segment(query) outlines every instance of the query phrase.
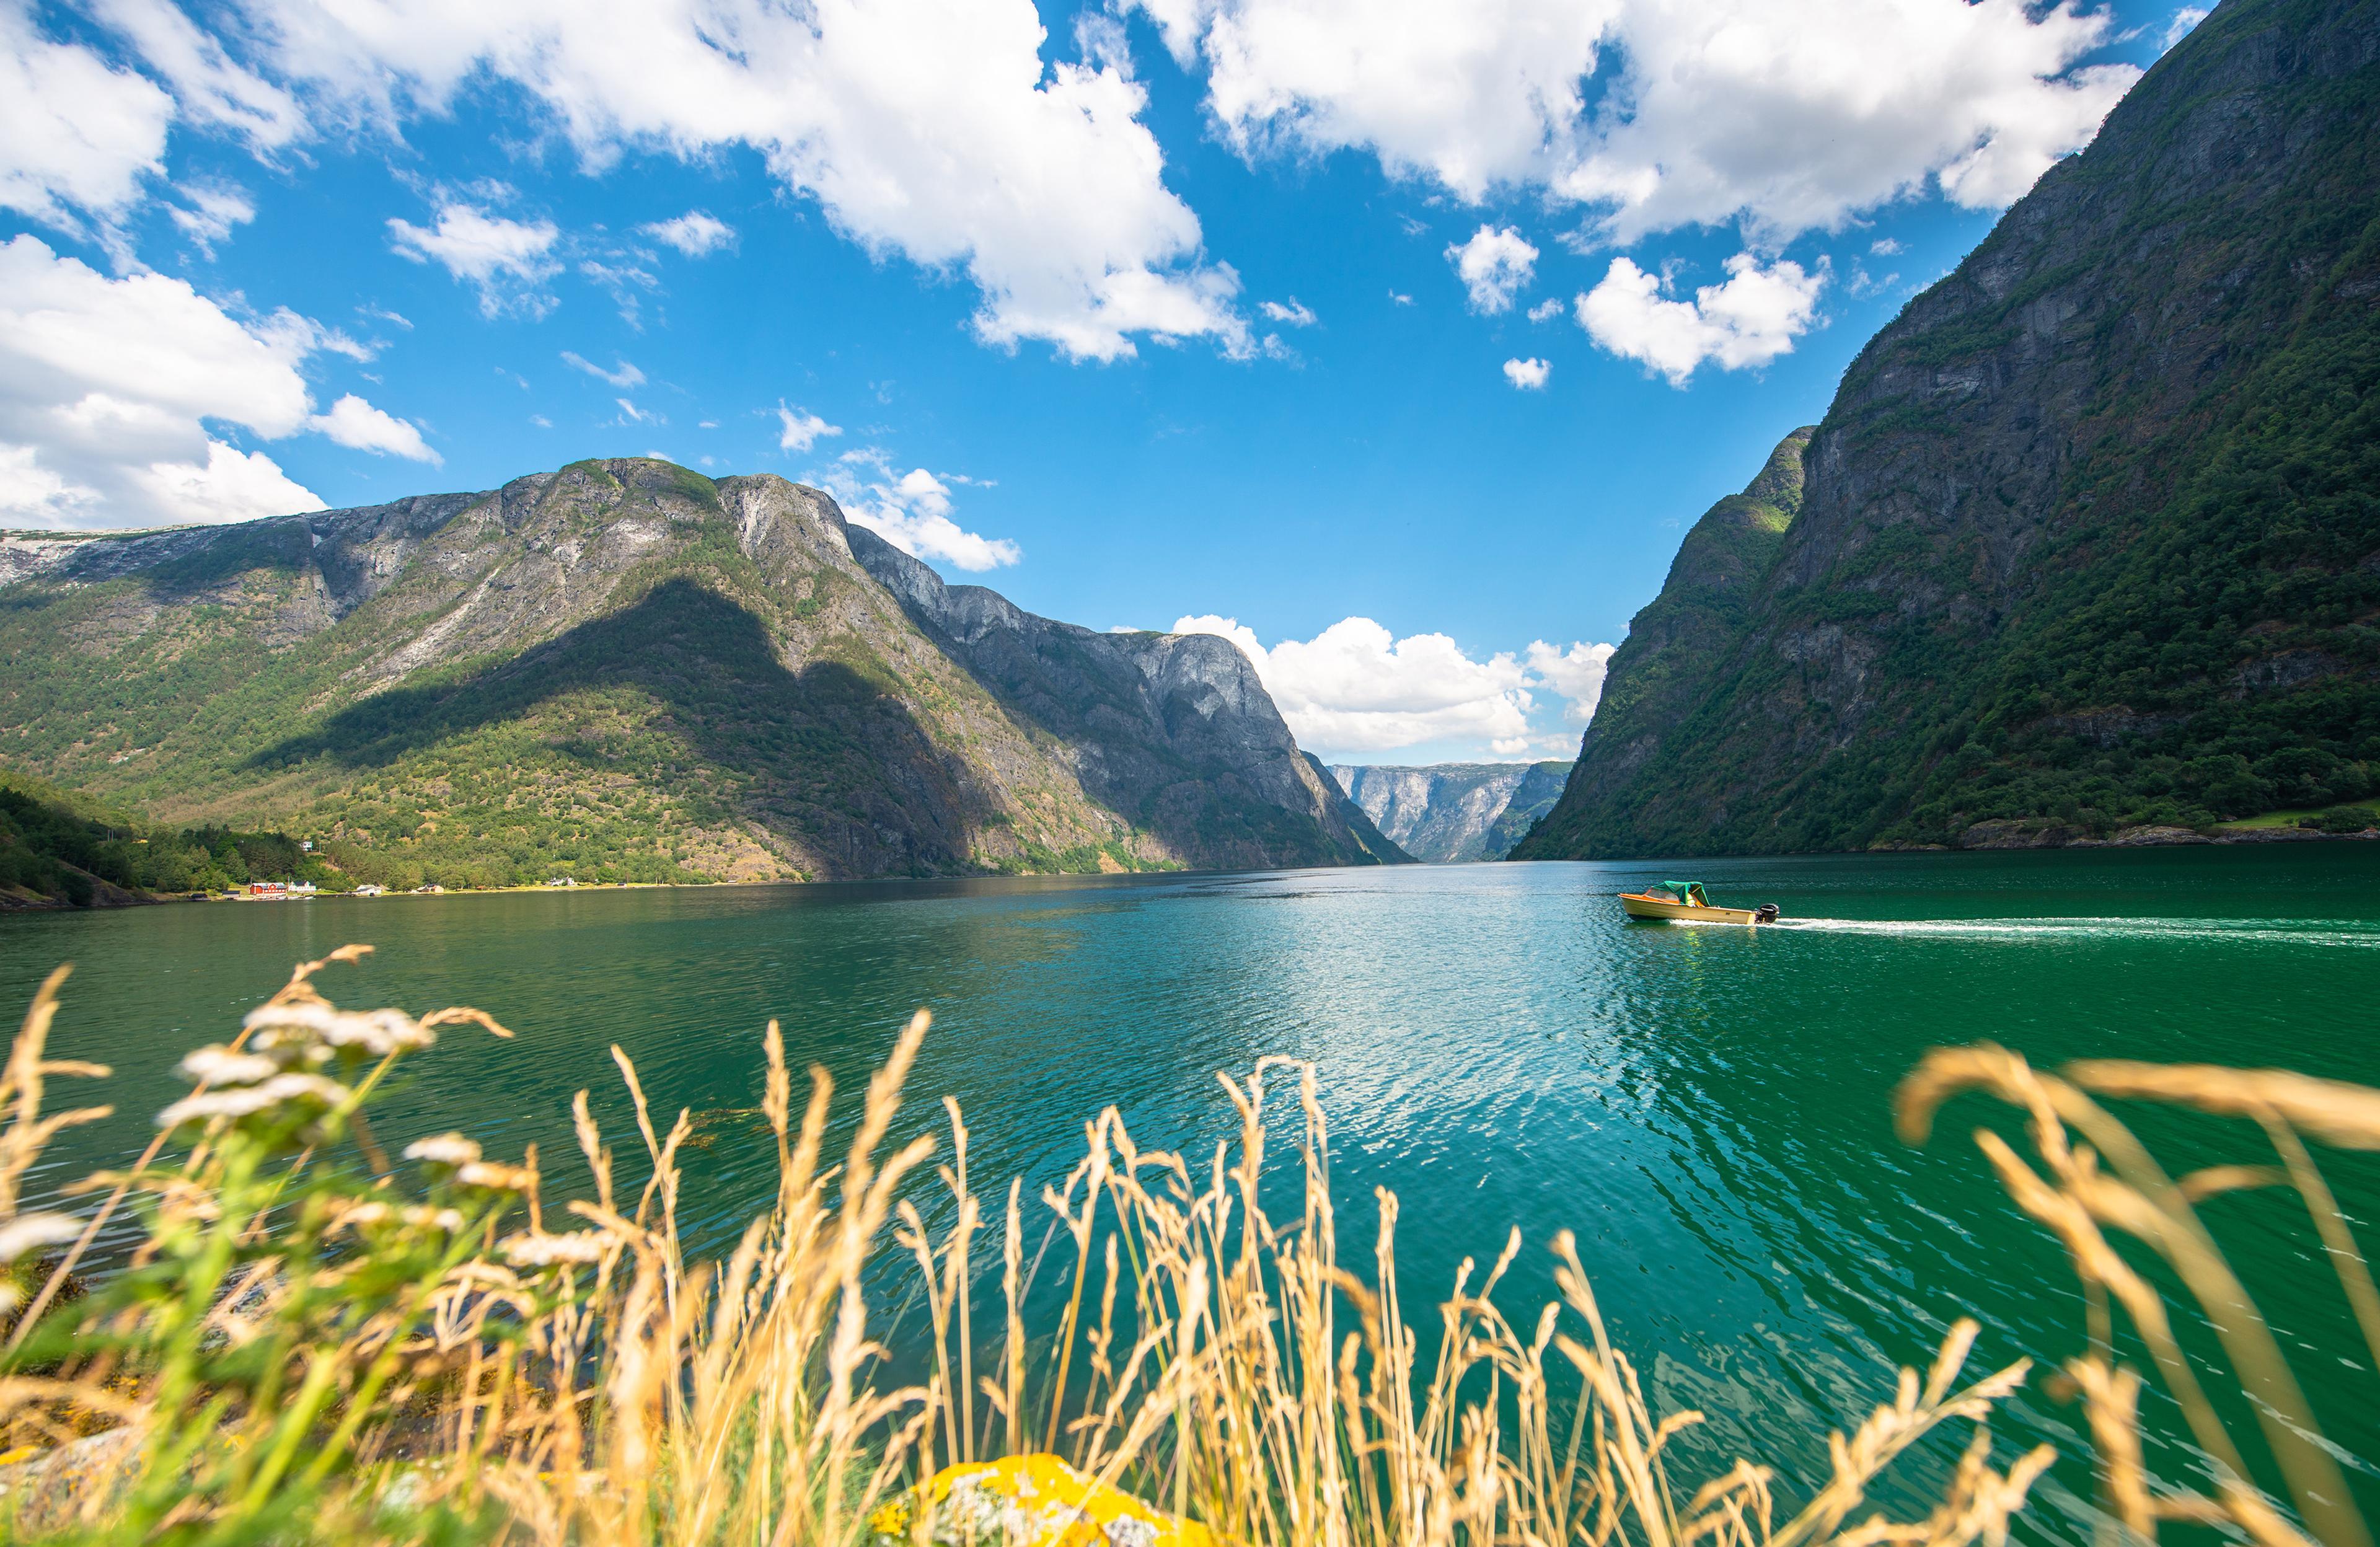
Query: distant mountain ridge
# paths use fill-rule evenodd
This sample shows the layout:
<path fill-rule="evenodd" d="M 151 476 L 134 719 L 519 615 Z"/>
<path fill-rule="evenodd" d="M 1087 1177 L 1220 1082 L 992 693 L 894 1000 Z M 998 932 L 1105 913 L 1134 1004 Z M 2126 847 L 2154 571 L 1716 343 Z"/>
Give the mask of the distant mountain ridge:
<path fill-rule="evenodd" d="M 1328 772 L 1390 839 L 1416 859 L 1442 863 L 1500 859 L 1559 797 L 1571 766 L 1564 761 L 1532 763 L 1444 764 L 1421 766 L 1332 765 Z"/>
<path fill-rule="evenodd" d="M 123 535 L 5 534 L 0 550 L 0 762 L 177 823 L 232 822 L 317 837 L 337 863 L 372 880 L 484 884 L 534 879 L 726 880 L 1394 862 L 1404 858 L 1302 754 L 1243 656 L 1221 639 L 1100 635 L 1032 616 L 979 587 L 943 588 L 929 570 L 847 522 L 828 494 L 770 476 L 712 480 L 658 460 L 585 461 L 500 488 L 222 527 Z"/>
<path fill-rule="evenodd" d="M 1779 446 L 1767 499 L 1755 487 L 1704 517 L 1620 652 L 1564 797 L 1514 853 L 1520 859 L 2143 841 L 2252 814 L 2355 800 L 2380 789 L 2380 18 L 2370 0 L 2225 0 L 2133 87 L 2087 151 L 2051 168 L 1955 271 L 1917 296 L 1853 360 L 1822 424 Z"/>

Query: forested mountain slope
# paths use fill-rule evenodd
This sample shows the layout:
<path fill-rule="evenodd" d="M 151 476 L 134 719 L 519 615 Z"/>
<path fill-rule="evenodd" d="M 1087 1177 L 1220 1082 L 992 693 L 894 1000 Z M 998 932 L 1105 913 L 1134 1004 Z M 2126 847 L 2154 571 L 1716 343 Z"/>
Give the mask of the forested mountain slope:
<path fill-rule="evenodd" d="M 1755 536 L 1716 581 L 1706 517 L 1620 653 L 1563 800 L 1515 851 L 1516 858 L 1845 849 L 1876 845 L 2057 842 L 2360 798 L 2380 786 L 2380 8 L 2368 0 L 2227 0 L 2135 86 L 2086 152 L 2053 168 L 1952 274 L 1918 296 L 1856 359 L 1803 455 L 1803 495 L 1766 559 Z"/>
<path fill-rule="evenodd" d="M 827 495 L 770 476 L 713 481 L 658 460 L 620 458 L 516 480 L 499 491 L 151 535 L 0 538 L 0 763 L 141 810 L 152 822 L 264 827 L 310 837 L 350 875 L 392 883 L 495 884 L 550 877 L 671 881 L 1365 862 L 1397 856 L 1335 792 L 1321 792 L 1253 673 L 1227 640 L 1157 639 L 1140 650 L 1176 665 L 1109 679 L 1097 720 L 1055 725 L 951 651 L 854 556 L 854 532 Z M 1162 778 L 1121 784 L 1103 773 L 1115 763 L 1192 771 L 1218 791 L 1201 804 Z"/>

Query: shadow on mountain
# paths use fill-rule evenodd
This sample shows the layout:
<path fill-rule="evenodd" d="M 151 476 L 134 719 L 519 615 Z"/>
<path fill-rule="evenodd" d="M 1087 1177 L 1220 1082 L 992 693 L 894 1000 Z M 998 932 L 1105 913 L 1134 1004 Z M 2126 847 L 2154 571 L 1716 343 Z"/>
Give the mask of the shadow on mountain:
<path fill-rule="evenodd" d="M 325 760 L 349 769 L 382 768 L 427 749 L 538 718 L 552 701 L 579 692 L 635 689 L 662 708 L 656 727 L 682 738 L 696 758 L 723 776 L 711 782 L 725 808 L 798 842 L 837 876 L 928 874 L 969 869 L 969 776 L 936 748 L 905 707 L 848 664 L 823 660 L 789 671 L 762 622 L 735 603 L 687 579 L 671 579 L 627 607 L 580 626 L 511 660 L 382 691 L 341 710 L 310 731 L 283 740 L 249 760 L 260 771 Z M 541 737 L 598 774 L 625 774 L 604 757 L 605 717 L 537 725 Z"/>

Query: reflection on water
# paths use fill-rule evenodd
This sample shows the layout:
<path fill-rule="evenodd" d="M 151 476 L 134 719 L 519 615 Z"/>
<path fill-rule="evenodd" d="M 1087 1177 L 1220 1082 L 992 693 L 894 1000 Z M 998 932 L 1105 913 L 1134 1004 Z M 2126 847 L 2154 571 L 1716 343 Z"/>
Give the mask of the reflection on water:
<path fill-rule="evenodd" d="M 1993 1114 L 1973 1100 L 1953 1105 L 1929 1150 L 1908 1151 L 1889 1135 L 1890 1090 L 1927 1047 L 1992 1038 L 2044 1064 L 2097 1054 L 2267 1065 L 2380 1083 L 2368 1015 L 2379 1001 L 2380 851 L 2356 844 L 2276 849 L 1697 862 L 1717 897 L 1779 902 L 1782 928 L 1631 926 L 1611 896 L 1659 878 L 1654 865 L 1530 865 L 1209 876 L 533 895 L 178 907 L 0 921 L 0 992 L 21 998 L 55 960 L 79 961 L 56 1048 L 116 1064 L 117 1120 L 70 1136 L 46 1175 L 51 1184 L 138 1147 L 182 1050 L 219 1037 L 299 958 L 361 938 L 381 954 L 324 984 L 343 1003 L 484 1005 L 522 1034 L 511 1044 L 453 1031 L 394 1099 L 388 1138 L 461 1126 L 502 1151 L 538 1141 L 558 1186 L 571 1187 L 568 1097 L 583 1084 L 617 1148 L 635 1142 L 609 1047 L 634 1057 L 663 1122 L 682 1105 L 701 1115 L 684 1212 L 712 1244 L 726 1242 L 771 1182 L 771 1154 L 757 1125 L 761 1026 L 777 1017 L 795 1064 L 819 1064 L 851 1095 L 917 1005 L 937 1012 L 905 1117 L 926 1126 L 947 1093 L 966 1110 L 979 1179 L 1025 1174 L 1029 1200 L 1080 1151 L 1083 1122 L 1112 1102 L 1140 1145 L 1204 1156 L 1236 1123 L 1215 1076 L 1277 1052 L 1318 1062 L 1350 1256 L 1366 1256 L 1376 1185 L 1402 1196 L 1400 1257 L 1411 1297 L 1441 1293 L 1464 1255 L 1492 1256 L 1513 1225 L 1527 1240 L 1507 1303 L 1525 1312 L 1552 1289 L 1543 1248 L 1556 1229 L 1574 1230 L 1618 1335 L 1635 1352 L 1658 1410 L 1700 1407 L 1712 1420 L 1687 1442 L 1699 1457 L 1753 1451 L 1808 1476 L 1824 1468 L 1823 1429 L 1855 1421 L 1961 1312 L 1986 1325 L 1977 1359 L 2062 1358 L 2079 1348 L 2082 1313 L 2058 1249 L 2011 1212 L 1961 1134 Z M 2263 1309 L 2286 1334 L 2332 1437 L 2354 1456 L 2380 1456 L 2380 1422 L 2334 1358 L 2356 1347 L 2313 1234 L 2283 1197 L 2244 1194 L 2209 1206 Z M 2143 1130 L 2192 1162 L 2257 1158 L 2237 1127 L 2171 1120 Z M 2350 1215 L 2380 1206 L 2380 1162 L 2349 1155 L 2332 1169 Z M 2029 1395 L 2011 1439 L 2068 1435 L 2069 1410 Z M 2069 1536 L 2089 1478 L 2066 1466 L 2049 1492 Z"/>

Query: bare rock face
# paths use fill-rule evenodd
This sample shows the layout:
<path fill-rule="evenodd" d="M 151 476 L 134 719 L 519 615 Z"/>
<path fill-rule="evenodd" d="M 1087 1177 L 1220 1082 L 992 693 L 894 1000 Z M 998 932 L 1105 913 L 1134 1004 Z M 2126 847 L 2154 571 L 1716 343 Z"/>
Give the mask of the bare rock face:
<path fill-rule="evenodd" d="M 146 804 L 154 818 L 280 828 L 311 836 L 362 878 L 489 884 L 570 873 L 588 880 L 725 880 L 1378 862 L 1402 858 L 1312 770 L 1244 659 L 1223 640 L 1145 635 L 1119 640 L 1030 616 L 981 588 L 944 588 L 930 570 L 848 525 L 830 496 L 770 476 L 712 481 L 663 462 L 632 458 L 578 463 L 496 489 L 225 527 L 115 536 L 0 537 L 0 718 L 13 729 L 0 758 L 72 786 Z"/>
<path fill-rule="evenodd" d="M 1068 766 L 1087 794 L 1173 851 L 1197 851 L 1206 864 L 1237 868 L 1271 866 L 1284 845 L 1316 863 L 1395 862 L 1405 858 L 1301 752 L 1245 654 L 1214 635 L 1105 634 L 1027 614 L 984 587 L 946 585 L 930 568 L 864 529 L 853 529 L 848 542 L 862 566 L 903 603 L 915 622 L 1022 722 L 1069 749 Z"/>
<path fill-rule="evenodd" d="M 1439 864 L 1499 859 L 1556 798 L 1571 768 L 1567 762 L 1426 765 L 1332 765 L 1329 772 L 1389 838 L 1416 859 Z"/>
<path fill-rule="evenodd" d="M 2086 152 L 2054 167 L 1955 271 L 1914 298 L 1849 367 L 1825 420 L 1797 449 L 1803 489 L 1765 538 L 1728 544 L 1727 501 L 1690 535 L 1663 591 L 1620 651 L 1565 798 L 1516 853 L 1534 858 L 2059 843 L 2357 799 L 2380 787 L 2380 447 L 2370 385 L 2380 337 L 2380 39 L 2370 0 L 2228 0 L 2135 86 Z"/>

